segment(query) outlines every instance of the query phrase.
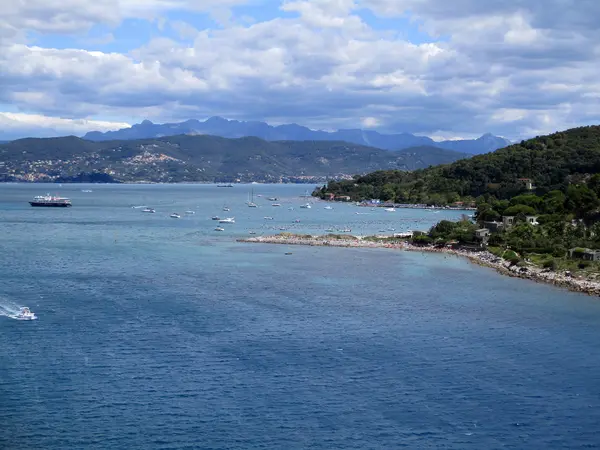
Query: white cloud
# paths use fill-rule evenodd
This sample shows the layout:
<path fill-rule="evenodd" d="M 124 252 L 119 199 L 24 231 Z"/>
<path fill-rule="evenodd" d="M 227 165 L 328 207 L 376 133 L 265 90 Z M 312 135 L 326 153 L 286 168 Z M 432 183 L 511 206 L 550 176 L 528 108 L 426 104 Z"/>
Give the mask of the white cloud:
<path fill-rule="evenodd" d="M 10 0 L 0 2 L 0 30 L 9 30 L 15 34 L 29 30 L 44 33 L 80 33 L 89 29 L 95 24 L 99 23 L 114 26 L 127 18 L 137 18 L 154 19 L 169 11 L 217 12 L 222 14 L 233 6 L 245 3 L 249 0 Z"/>
<path fill-rule="evenodd" d="M 598 71 L 600 64 L 600 33 L 592 17 L 600 17 L 600 3 L 584 0 L 576 8 L 565 9 L 563 0 L 478 1 L 474 0 L 306 0 L 282 1 L 280 8 L 288 17 L 243 25 L 231 15 L 230 7 L 248 0 L 95 0 L 29 0 L 25 2 L 3 2 L 0 11 L 0 103 L 9 103 L 22 111 L 60 117 L 146 117 L 157 120 L 223 115 L 231 118 L 296 122 L 316 128 L 356 127 L 365 119 L 363 126 L 398 132 L 405 131 L 442 136 L 470 136 L 489 131 L 515 139 L 538 131 L 590 123 L 600 117 Z M 118 24 L 126 17 L 147 17 L 167 25 L 163 30 L 175 30 L 187 44 L 159 36 L 129 53 L 106 53 L 72 49 L 56 49 L 32 46 L 20 39 L 27 30 L 62 33 L 82 32 L 97 23 Z M 426 43 L 412 43 L 390 31 L 370 28 L 360 14 L 364 7 L 381 16 L 407 15 L 438 40 Z M 188 23 L 167 18 L 171 10 L 210 12 L 224 27 L 200 30 Z"/>
<path fill-rule="evenodd" d="M 0 133 L 0 137 L 7 138 L 12 138 L 19 135 L 24 132 L 31 133 L 34 129 L 37 136 L 56 136 L 73 134 L 82 135 L 91 129 L 102 131 L 109 131 L 129 127 L 130 124 L 123 122 L 113 122 L 98 120 L 74 119 L 55 117 L 50 117 L 38 114 L 32 114 L 0 112 L 0 128 L 9 130 L 14 136 L 4 136 Z"/>
<path fill-rule="evenodd" d="M 361 119 L 361 125 L 365 128 L 373 128 L 377 127 L 380 123 L 378 119 L 374 117 L 365 117 Z"/>

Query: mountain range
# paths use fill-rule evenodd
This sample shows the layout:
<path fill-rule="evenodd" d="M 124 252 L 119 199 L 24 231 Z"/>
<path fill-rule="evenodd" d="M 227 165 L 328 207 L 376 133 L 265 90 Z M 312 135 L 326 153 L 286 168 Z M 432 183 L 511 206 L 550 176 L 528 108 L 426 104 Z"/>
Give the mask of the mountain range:
<path fill-rule="evenodd" d="M 477 139 L 469 140 L 449 140 L 437 142 L 428 137 L 414 135 L 409 133 L 391 134 L 382 134 L 376 131 L 356 129 L 344 129 L 333 131 L 314 130 L 295 124 L 272 126 L 264 122 L 256 121 L 244 121 L 230 120 L 220 117 L 211 117 L 205 121 L 201 121 L 193 119 L 177 123 L 156 124 L 146 120 L 129 128 L 125 128 L 115 131 L 102 132 L 94 131 L 85 134 L 84 139 L 94 141 L 145 139 L 179 135 L 211 135 L 229 138 L 239 138 L 251 136 L 268 141 L 341 141 L 388 150 L 398 151 L 409 148 L 422 146 L 435 147 L 470 154 L 470 155 L 487 153 L 512 144 L 508 140 L 488 133 Z"/>
<path fill-rule="evenodd" d="M 0 179 L 6 181 L 71 181 L 89 179 L 89 174 L 103 174 L 102 181 L 106 181 L 106 174 L 116 181 L 125 182 L 263 181 L 267 182 L 298 181 L 319 181 L 326 178 L 345 178 L 375 170 L 413 170 L 463 159 L 470 155 L 440 148 L 420 146 L 393 152 L 377 148 L 337 141 L 267 141 L 254 137 L 231 139 L 208 135 L 177 135 L 153 139 L 117 140 L 94 142 L 73 136 L 57 138 L 27 138 L 0 145 Z"/>

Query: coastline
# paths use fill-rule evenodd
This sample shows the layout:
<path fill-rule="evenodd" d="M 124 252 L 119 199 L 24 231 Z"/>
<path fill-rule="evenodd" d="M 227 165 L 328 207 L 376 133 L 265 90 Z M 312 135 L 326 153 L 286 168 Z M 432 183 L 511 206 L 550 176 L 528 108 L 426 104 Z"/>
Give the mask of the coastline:
<path fill-rule="evenodd" d="M 248 243 L 276 244 L 333 247 L 370 248 L 383 248 L 426 253 L 443 253 L 467 258 L 472 263 L 491 268 L 504 275 L 550 284 L 573 291 L 595 296 L 600 296 L 600 282 L 571 276 L 563 272 L 555 272 L 538 268 L 533 266 L 525 267 L 510 266 L 510 263 L 486 251 L 476 252 L 446 248 L 439 248 L 424 246 L 417 246 L 405 241 L 390 243 L 382 239 L 379 241 L 371 239 L 367 240 L 361 237 L 349 236 L 331 236 L 323 235 L 319 236 L 280 234 L 278 235 L 252 237 L 237 239 L 237 242 Z"/>

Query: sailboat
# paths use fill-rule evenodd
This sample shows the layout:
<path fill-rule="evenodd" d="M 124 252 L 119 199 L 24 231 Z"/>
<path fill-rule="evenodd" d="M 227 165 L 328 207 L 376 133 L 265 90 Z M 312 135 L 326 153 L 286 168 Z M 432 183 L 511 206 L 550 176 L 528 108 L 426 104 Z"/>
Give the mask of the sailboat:
<path fill-rule="evenodd" d="M 252 188 L 251 192 L 252 196 L 251 199 L 249 198 L 247 203 L 248 207 L 255 208 L 257 208 L 257 206 L 254 202 L 254 192 Z"/>

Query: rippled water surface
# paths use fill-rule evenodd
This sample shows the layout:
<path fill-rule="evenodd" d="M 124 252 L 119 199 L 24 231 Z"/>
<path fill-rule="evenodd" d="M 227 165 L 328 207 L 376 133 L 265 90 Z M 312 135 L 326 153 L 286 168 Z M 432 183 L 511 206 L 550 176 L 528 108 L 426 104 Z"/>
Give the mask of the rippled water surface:
<path fill-rule="evenodd" d="M 443 217 L 458 218 L 461 213 L 400 210 L 394 213 L 336 204 L 331 211 L 318 202 L 310 209 L 300 209 L 306 186 L 253 186 L 259 209 L 244 206 L 251 186 L 221 188 L 205 185 L 150 186 L 4 185 L 0 190 L 0 448 L 15 449 L 193 449 L 243 449 L 540 448 L 598 448 L 600 444 L 600 300 L 517 279 L 506 278 L 457 258 L 382 250 L 272 246 L 235 243 L 235 237 L 286 230 L 317 233 L 331 228 L 352 229 L 356 234 L 389 230 L 424 229 Z M 72 197 L 75 207 L 68 209 L 30 208 L 26 200 L 48 191 Z M 40 319 L 23 323 L 8 317 L 21 306 L 29 306 Z M 212 215 L 235 215 L 236 223 L 217 233 Z M 138 206 L 154 206 L 156 214 L 143 214 Z M 269 196 L 277 196 L 282 207 L 272 207 Z M 173 211 L 182 214 L 181 220 L 168 218 Z"/>

